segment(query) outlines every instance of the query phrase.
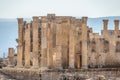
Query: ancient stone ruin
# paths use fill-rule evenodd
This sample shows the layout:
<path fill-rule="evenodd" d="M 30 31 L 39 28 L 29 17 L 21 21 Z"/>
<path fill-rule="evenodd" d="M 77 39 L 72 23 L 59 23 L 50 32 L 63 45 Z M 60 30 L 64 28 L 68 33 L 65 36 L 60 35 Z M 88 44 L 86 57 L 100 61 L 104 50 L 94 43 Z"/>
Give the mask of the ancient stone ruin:
<path fill-rule="evenodd" d="M 41 71 L 45 72 L 46 76 L 48 74 L 50 74 L 50 76 L 52 71 L 52 75 L 58 76 L 62 76 L 61 79 L 59 80 L 64 80 L 66 79 L 62 79 L 64 76 L 65 71 L 68 70 L 67 73 L 71 75 L 73 71 L 73 75 L 80 73 L 79 72 L 84 73 L 85 69 L 87 73 L 88 71 L 88 75 L 92 74 L 98 70 L 95 68 L 102 69 L 100 70 L 104 72 L 100 72 L 102 75 L 105 74 L 106 70 L 105 68 L 119 68 L 120 66 L 120 35 L 119 24 L 119 20 L 114 20 L 115 28 L 114 30 L 108 30 L 108 20 L 103 20 L 103 29 L 100 36 L 99 33 L 93 33 L 92 28 L 90 28 L 87 24 L 87 17 L 83 17 L 80 19 L 70 16 L 57 16 L 54 14 L 49 14 L 46 16 L 34 16 L 32 22 L 28 23 L 22 19 L 24 18 L 18 18 L 18 36 L 17 57 L 17 64 L 18 65 L 14 66 L 14 57 L 13 55 L 14 53 L 12 48 L 9 49 L 9 67 L 13 67 L 17 69 L 19 69 L 38 70 L 42 76 L 44 76 Z M 54 80 L 47 76 L 47 78 L 43 77 L 43 80 Z M 95 69 L 93 72 L 88 70 L 91 69 Z M 75 80 L 72 77 L 68 80 Z M 104 80 L 104 79 L 100 77 L 101 78 L 97 80 Z M 61 71 L 62 69 L 61 73 L 58 73 L 60 69 Z M 112 74 L 112 72 L 110 69 L 110 73 Z M 118 70 L 114 69 L 116 70 L 114 71 L 120 71 Z M 69 71 L 73 70 L 72 71 L 72 72 Z M 53 79 L 56 80 L 56 78 Z"/>
<path fill-rule="evenodd" d="M 92 29 L 87 26 L 87 17 L 82 17 L 82 19 L 76 19 L 75 17 L 67 16 L 55 16 L 55 14 L 48 14 L 47 16 L 33 17 L 33 21 L 29 22 L 31 23 L 27 23 L 22 19 L 24 18 L 18 18 L 18 44 L 17 51 L 18 49 L 17 56 L 18 54 L 17 63 L 17 67 L 19 68 L 23 67 L 28 68 L 32 68 L 51 69 L 67 69 L 71 68 L 74 69 L 85 68 L 85 69 L 93 67 L 120 67 L 120 58 L 119 60 L 120 52 L 120 45 L 119 24 L 119 20 L 114 20 L 115 26 L 115 30 L 108 30 L 108 20 L 103 20 L 103 28 L 101 36 L 97 33 L 93 33 Z"/>

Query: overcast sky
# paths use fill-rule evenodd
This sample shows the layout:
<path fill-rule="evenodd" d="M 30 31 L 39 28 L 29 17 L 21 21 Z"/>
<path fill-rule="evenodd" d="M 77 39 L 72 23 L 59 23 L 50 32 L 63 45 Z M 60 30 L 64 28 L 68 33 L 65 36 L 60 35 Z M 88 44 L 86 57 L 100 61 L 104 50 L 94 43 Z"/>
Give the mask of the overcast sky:
<path fill-rule="evenodd" d="M 9 18 L 24 17 L 28 17 L 37 16 L 46 15 L 48 13 L 55 13 L 56 15 L 60 15 L 60 16 L 64 15 L 71 16 L 82 16 L 95 17 L 112 16 L 120 16 L 120 0 L 0 0 L 0 18 Z"/>
<path fill-rule="evenodd" d="M 54 13 L 59 16 L 72 16 L 79 17 L 83 16 L 94 17 L 98 17 L 115 16 L 120 16 L 120 0 L 0 0 L 0 18 L 14 18 L 21 17 L 26 18 L 34 16 L 43 16 L 48 14 L 46 13 Z M 15 49 L 17 45 L 15 41 L 15 40 L 17 37 L 17 20 L 16 23 L 8 23 L 3 21 L 0 25 L 0 57 L 2 57 L 4 52 L 5 52 L 7 56 L 7 52 L 9 47 L 14 47 Z M 97 27 L 99 26 L 94 26 Z M 92 25 L 91 27 L 93 27 Z"/>

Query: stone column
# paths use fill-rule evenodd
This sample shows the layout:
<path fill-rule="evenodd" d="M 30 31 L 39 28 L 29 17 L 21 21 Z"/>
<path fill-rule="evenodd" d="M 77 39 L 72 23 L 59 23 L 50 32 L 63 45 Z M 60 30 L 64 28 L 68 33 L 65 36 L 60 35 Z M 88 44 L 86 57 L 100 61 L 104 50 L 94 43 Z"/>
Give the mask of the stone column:
<path fill-rule="evenodd" d="M 82 20 L 82 68 L 86 69 L 87 67 L 88 69 L 88 65 L 87 58 L 88 58 L 87 55 L 87 17 L 83 17 Z"/>
<path fill-rule="evenodd" d="M 14 49 L 13 48 L 9 48 L 9 55 L 8 53 L 9 61 L 9 65 L 7 66 L 12 67 L 14 66 Z"/>
<path fill-rule="evenodd" d="M 69 68 L 75 68 L 75 19 L 71 19 L 71 24 L 69 30 Z"/>
<path fill-rule="evenodd" d="M 47 22 L 42 21 L 44 22 L 42 22 L 41 31 L 41 69 L 47 69 L 47 60 L 48 62 L 47 55 L 47 24 L 48 26 Z"/>
<path fill-rule="evenodd" d="M 104 24 L 103 32 L 103 36 L 107 36 L 108 34 L 108 29 L 107 31 L 108 25 L 108 20 L 103 20 L 103 26 Z"/>
<path fill-rule="evenodd" d="M 28 23 L 25 28 L 25 66 L 26 68 L 30 68 L 30 29 L 31 25 L 32 24 Z"/>
<path fill-rule="evenodd" d="M 51 31 L 50 27 L 51 27 L 49 22 L 49 26 L 46 27 L 48 27 L 47 30 L 47 64 L 49 68 L 52 68 L 52 57 L 53 57 L 51 53 L 51 49 L 50 51 L 51 47 L 51 42 L 50 44 L 51 38 Z"/>
<path fill-rule="evenodd" d="M 24 23 L 23 18 L 19 18 L 17 19 L 18 21 L 18 40 L 17 53 L 17 66 L 18 68 L 22 68 L 23 66 L 22 60 L 23 58 L 23 33 Z"/>
<path fill-rule="evenodd" d="M 114 20 L 115 29 L 114 32 L 115 37 L 118 37 L 119 31 L 119 20 Z"/>
<path fill-rule="evenodd" d="M 38 38 L 39 40 L 38 35 L 38 33 L 39 29 L 38 31 L 39 27 L 39 17 L 33 17 L 33 21 L 32 25 L 33 29 L 33 54 L 32 52 L 33 60 L 33 67 L 31 68 L 39 68 L 38 57 L 38 53 L 39 46 L 39 42 Z"/>
<path fill-rule="evenodd" d="M 68 54 L 69 50 L 69 44 L 68 46 L 69 35 L 69 30 L 68 21 L 69 20 L 66 19 L 62 20 L 62 26 L 61 24 L 62 30 L 62 58 L 63 68 L 68 68 L 69 62 L 69 52 Z"/>
<path fill-rule="evenodd" d="M 59 69 L 62 69 L 62 33 L 61 20 L 58 20 L 56 24 L 56 63 L 55 67 Z"/>

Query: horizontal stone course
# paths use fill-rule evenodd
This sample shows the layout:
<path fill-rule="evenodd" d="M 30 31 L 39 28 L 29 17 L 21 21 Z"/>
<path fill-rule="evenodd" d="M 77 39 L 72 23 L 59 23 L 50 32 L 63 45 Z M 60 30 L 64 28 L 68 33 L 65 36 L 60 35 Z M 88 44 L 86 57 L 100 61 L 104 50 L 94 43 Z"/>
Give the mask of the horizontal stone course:
<path fill-rule="evenodd" d="M 82 78 L 86 76 L 88 76 L 90 78 L 96 78 L 101 75 L 105 77 L 106 78 L 119 78 L 120 74 L 120 69 L 115 68 L 109 69 L 110 68 L 100 69 L 60 69 L 62 70 L 58 69 L 50 69 L 42 71 L 43 70 L 37 69 L 25 69 L 9 68 L 4 68 L 0 70 L 0 74 L 1 73 L 8 76 L 18 80 L 41 80 L 39 79 L 46 80 L 58 80 L 56 79 L 60 80 L 59 78 L 63 77 L 63 76 L 68 78 L 72 77 L 71 78 L 74 76 L 74 77 L 78 77 Z M 71 80 L 73 79 L 69 79 Z"/>

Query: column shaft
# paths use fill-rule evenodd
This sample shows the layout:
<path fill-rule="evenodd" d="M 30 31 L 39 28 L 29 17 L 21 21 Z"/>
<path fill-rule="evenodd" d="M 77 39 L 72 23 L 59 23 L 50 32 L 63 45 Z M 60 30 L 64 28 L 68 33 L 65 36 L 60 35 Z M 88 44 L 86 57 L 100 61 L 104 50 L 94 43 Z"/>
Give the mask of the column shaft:
<path fill-rule="evenodd" d="M 56 23 L 57 26 L 56 27 L 56 66 L 55 67 L 59 69 L 62 69 L 62 29 L 61 22 Z"/>
<path fill-rule="evenodd" d="M 38 58 L 38 54 L 39 44 L 38 40 L 39 41 L 38 35 L 39 27 L 39 18 L 37 17 L 33 17 L 33 21 L 32 25 L 33 29 L 33 54 L 32 52 L 33 58 L 33 68 L 39 68 Z"/>
<path fill-rule="evenodd" d="M 119 20 L 114 20 L 115 30 L 114 29 L 114 34 L 117 38 L 118 37 L 119 31 Z"/>
<path fill-rule="evenodd" d="M 74 36 L 75 32 L 74 33 L 75 29 L 74 20 L 75 19 L 71 20 L 70 30 L 69 28 L 70 32 L 69 30 L 69 68 L 75 68 L 75 34 Z"/>
<path fill-rule="evenodd" d="M 14 49 L 13 48 L 9 48 L 9 55 L 8 53 L 9 57 L 9 65 L 10 67 L 14 66 Z"/>
<path fill-rule="evenodd" d="M 87 17 L 83 17 L 82 20 L 82 68 L 87 68 L 88 67 L 87 58 Z"/>
<path fill-rule="evenodd" d="M 108 35 L 108 29 L 107 31 L 108 25 L 108 20 L 103 20 L 103 24 L 104 26 L 103 31 L 103 35 L 106 36 Z"/>
<path fill-rule="evenodd" d="M 18 18 L 18 41 L 17 54 L 17 67 L 19 68 L 23 67 L 23 61 L 22 63 L 23 59 L 23 33 L 24 23 L 23 18 Z"/>
<path fill-rule="evenodd" d="M 41 68 L 43 69 L 47 69 L 47 64 L 50 64 L 46 62 L 48 61 L 47 57 L 47 25 L 49 25 L 45 22 L 42 22 L 41 32 L 42 30 L 41 35 Z"/>
<path fill-rule="evenodd" d="M 69 35 L 69 30 L 68 21 L 66 20 L 62 22 L 62 27 L 61 25 L 62 29 L 62 58 L 63 68 L 68 68 L 69 62 L 69 52 L 68 54 L 69 50 L 69 44 L 68 46 Z"/>
<path fill-rule="evenodd" d="M 30 28 L 31 24 L 29 23 L 30 24 L 26 25 L 25 32 L 25 66 L 26 68 L 30 68 Z"/>

